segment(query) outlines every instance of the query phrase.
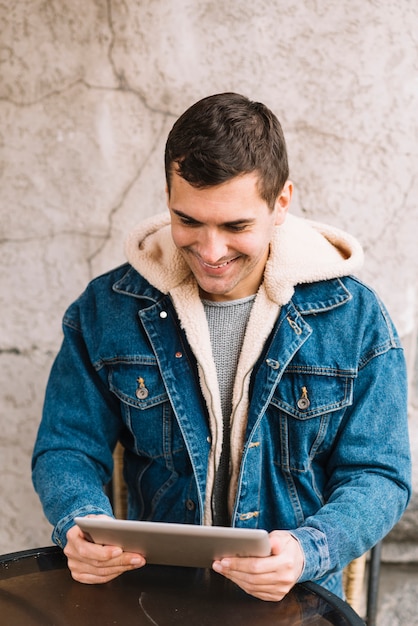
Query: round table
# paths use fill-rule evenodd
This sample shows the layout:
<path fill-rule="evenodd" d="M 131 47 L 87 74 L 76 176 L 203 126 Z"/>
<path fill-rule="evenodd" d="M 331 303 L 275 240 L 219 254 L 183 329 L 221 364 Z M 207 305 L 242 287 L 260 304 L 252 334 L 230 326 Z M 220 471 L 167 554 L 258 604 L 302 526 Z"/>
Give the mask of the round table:
<path fill-rule="evenodd" d="M 75 582 L 71 577 L 62 550 L 54 546 L 0 556 L 0 621 L 5 626 L 166 626 L 170 625 L 195 626 L 241 626 L 246 623 L 255 626 L 364 626 L 364 623 L 346 603 L 321 587 L 313 583 L 298 584 L 281 602 L 265 602 L 249 596 L 229 581 L 209 569 L 202 569 L 147 565 L 141 569 L 126 573 L 113 581 L 102 585 L 86 585 Z"/>

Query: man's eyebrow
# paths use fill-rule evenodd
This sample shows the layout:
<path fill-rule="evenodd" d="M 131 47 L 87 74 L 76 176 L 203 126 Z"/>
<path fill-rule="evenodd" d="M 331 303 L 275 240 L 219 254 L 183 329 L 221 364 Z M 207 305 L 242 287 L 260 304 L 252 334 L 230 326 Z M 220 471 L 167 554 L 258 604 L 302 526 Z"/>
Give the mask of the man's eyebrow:
<path fill-rule="evenodd" d="M 254 218 L 244 218 L 222 223 L 221 226 L 232 227 L 244 225 L 248 225 L 254 223 Z M 203 223 L 199 221 L 177 209 L 172 209 L 172 212 L 179 217 L 187 220 L 192 223 L 197 224 Z"/>
<path fill-rule="evenodd" d="M 181 218 L 183 218 L 189 221 L 194 223 L 199 224 L 201 223 L 185 213 L 177 209 L 171 209 L 174 214 Z"/>

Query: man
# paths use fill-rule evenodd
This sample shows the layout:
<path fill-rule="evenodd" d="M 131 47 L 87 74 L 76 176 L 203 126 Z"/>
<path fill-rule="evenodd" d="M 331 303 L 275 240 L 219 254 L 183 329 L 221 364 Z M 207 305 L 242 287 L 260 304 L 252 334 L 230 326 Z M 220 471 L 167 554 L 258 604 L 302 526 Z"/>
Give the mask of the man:
<path fill-rule="evenodd" d="M 264 558 L 230 558 L 215 562 L 212 567 L 251 594 L 266 600 L 280 600 L 297 581 L 314 580 L 341 594 L 341 570 L 349 561 L 368 550 L 390 530 L 403 513 L 410 495 L 410 462 L 407 428 L 405 364 L 400 342 L 385 309 L 373 292 L 351 275 L 362 265 L 362 251 L 355 239 L 337 229 L 287 215 L 292 195 L 284 137 L 278 120 L 267 107 L 234 93 L 210 96 L 196 103 L 179 118 L 169 135 L 165 154 L 168 213 L 147 221 L 131 234 L 125 247 L 129 263 L 92 281 L 82 296 L 65 312 L 64 341 L 51 373 L 33 461 L 33 479 L 48 518 L 55 527 L 53 539 L 64 548 L 74 579 L 88 583 L 105 582 L 130 569 L 144 566 L 144 557 L 114 547 L 90 544 L 73 521 L 77 515 L 113 515 L 103 488 L 112 475 L 112 450 L 119 439 L 125 448 L 125 476 L 129 492 L 129 519 L 266 528 L 270 532 L 271 556 Z"/>

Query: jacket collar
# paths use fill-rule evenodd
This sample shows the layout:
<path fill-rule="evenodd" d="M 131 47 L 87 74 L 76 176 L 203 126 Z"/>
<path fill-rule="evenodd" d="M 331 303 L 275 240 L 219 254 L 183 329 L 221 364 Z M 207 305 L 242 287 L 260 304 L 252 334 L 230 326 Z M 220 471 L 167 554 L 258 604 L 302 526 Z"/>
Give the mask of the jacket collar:
<path fill-rule="evenodd" d="M 313 314 L 331 309 L 344 304 L 352 299 L 351 293 L 340 278 L 336 278 L 325 281 L 320 281 L 316 283 L 297 286 L 293 295 L 292 301 L 297 310 L 303 315 Z"/>
<path fill-rule="evenodd" d="M 339 306 L 349 301 L 352 297 L 349 290 L 339 278 L 328 280 L 310 284 L 300 285 L 295 288 L 292 298 L 293 304 L 301 314 L 313 314 Z M 113 290 L 118 293 L 142 299 L 149 300 L 150 304 L 158 301 L 166 295 L 158 290 L 139 274 L 135 268 L 127 264 L 126 266 L 127 270 L 120 279 L 113 284 Z"/>
<path fill-rule="evenodd" d="M 361 267 L 363 260 L 363 253 L 360 245 L 355 238 L 340 230 L 320 223 L 288 215 L 284 224 L 275 228 L 270 246 L 270 253 L 264 273 L 264 287 L 269 298 L 276 304 L 281 306 L 291 299 L 296 285 L 325 281 L 355 273 Z M 190 271 L 182 256 L 178 251 L 171 237 L 169 213 L 167 212 L 144 222 L 131 233 L 126 242 L 125 249 L 128 260 L 134 268 L 161 292 L 167 294 L 192 279 Z"/>

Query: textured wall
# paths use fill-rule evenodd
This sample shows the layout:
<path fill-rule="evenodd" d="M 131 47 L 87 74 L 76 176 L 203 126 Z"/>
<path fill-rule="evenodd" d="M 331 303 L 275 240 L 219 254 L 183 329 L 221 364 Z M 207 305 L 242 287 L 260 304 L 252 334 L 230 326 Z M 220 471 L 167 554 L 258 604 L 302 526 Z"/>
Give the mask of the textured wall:
<path fill-rule="evenodd" d="M 50 531 L 30 483 L 30 455 L 40 415 L 48 371 L 61 339 L 60 321 L 64 310 L 91 277 L 123 261 L 122 243 L 133 223 L 164 208 L 163 149 L 167 133 L 177 116 L 198 98 L 220 91 L 234 90 L 265 102 L 280 116 L 287 137 L 293 177 L 297 190 L 293 211 L 347 228 L 363 242 L 368 256 L 363 277 L 376 287 L 386 302 L 406 344 L 412 378 L 417 325 L 418 119 L 418 6 L 415 0 L 239 0 L 230 3 L 217 0 L 17 0 L 0 3 L 0 264 L 0 368 L 0 448 L 1 492 L 0 553 L 50 542 Z"/>

